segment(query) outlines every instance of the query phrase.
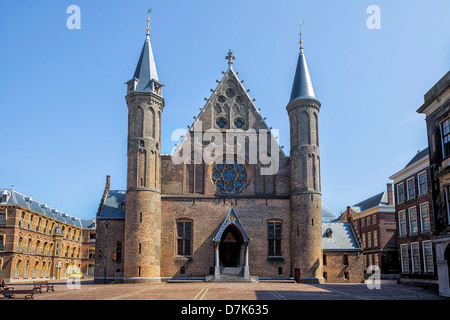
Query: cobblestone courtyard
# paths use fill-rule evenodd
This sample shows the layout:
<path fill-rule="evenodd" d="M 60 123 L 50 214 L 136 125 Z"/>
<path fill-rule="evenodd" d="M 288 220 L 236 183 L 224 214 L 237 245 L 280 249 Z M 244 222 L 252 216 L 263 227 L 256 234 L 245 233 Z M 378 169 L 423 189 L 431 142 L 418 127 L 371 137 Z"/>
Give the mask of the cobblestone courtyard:
<path fill-rule="evenodd" d="M 398 284 L 394 281 L 382 281 L 380 289 L 368 289 L 365 284 L 329 284 L 315 285 L 291 283 L 207 283 L 203 282 L 195 283 L 169 283 L 147 284 L 94 284 L 92 280 L 82 280 L 78 288 L 71 288 L 66 281 L 55 281 L 55 292 L 38 293 L 34 295 L 34 300 L 450 300 L 438 295 L 437 288 L 406 285 Z M 30 289 L 34 286 L 30 283 L 9 284 L 16 289 Z"/>

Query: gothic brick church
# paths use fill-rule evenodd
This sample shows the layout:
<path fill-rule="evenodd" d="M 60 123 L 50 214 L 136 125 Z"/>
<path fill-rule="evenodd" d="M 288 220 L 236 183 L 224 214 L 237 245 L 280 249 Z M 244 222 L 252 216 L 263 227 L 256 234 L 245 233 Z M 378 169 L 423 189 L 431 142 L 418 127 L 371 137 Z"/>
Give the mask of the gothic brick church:
<path fill-rule="evenodd" d="M 285 111 L 290 123 L 290 157 L 278 145 L 276 131 L 268 127 L 233 68 L 234 57 L 230 49 L 227 56 L 228 69 L 184 136 L 172 155 L 161 154 L 161 116 L 163 112 L 178 112 L 163 96 L 163 83 L 159 80 L 147 26 L 147 34 L 133 78 L 127 82 L 127 92 L 125 98 L 128 107 L 127 190 L 110 190 L 109 175 L 97 214 L 97 231 L 95 282 L 152 282 L 184 280 L 217 281 L 255 281 L 281 279 L 312 283 L 335 282 L 360 282 L 364 279 L 360 246 L 349 224 L 335 221 L 338 217 L 322 204 L 318 120 L 321 105 L 315 93 L 301 44 L 291 93 Z"/>

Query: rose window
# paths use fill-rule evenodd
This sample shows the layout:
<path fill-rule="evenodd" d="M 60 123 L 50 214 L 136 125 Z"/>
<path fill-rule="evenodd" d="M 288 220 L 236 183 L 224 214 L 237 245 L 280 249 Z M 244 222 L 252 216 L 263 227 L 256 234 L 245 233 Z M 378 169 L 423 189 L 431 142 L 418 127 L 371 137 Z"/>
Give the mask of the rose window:
<path fill-rule="evenodd" d="M 249 170 L 245 164 L 238 163 L 236 159 L 233 163 L 229 164 L 225 163 L 217 163 L 212 166 L 211 173 L 211 178 L 214 185 L 217 190 L 222 192 L 229 193 L 239 192 L 243 190 L 247 184 L 249 177 Z"/>

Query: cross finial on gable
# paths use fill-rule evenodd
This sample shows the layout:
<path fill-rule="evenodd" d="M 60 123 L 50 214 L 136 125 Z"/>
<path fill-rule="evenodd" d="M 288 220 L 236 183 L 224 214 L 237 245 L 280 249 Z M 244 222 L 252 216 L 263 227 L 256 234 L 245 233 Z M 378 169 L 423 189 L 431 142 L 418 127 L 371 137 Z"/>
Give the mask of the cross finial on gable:
<path fill-rule="evenodd" d="M 228 64 L 231 65 L 233 64 L 232 60 L 236 59 L 235 58 L 232 54 L 232 50 L 230 48 L 228 54 L 225 58 L 226 59 L 229 61 Z"/>

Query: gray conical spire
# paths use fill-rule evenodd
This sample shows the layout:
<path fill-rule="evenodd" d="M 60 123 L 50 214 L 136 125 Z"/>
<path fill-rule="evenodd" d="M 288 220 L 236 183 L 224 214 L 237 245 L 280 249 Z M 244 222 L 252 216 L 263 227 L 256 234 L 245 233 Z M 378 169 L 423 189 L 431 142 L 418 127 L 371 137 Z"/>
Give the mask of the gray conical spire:
<path fill-rule="evenodd" d="M 152 92 L 151 80 L 157 80 L 158 82 L 158 77 L 154 58 L 151 45 L 149 34 L 147 32 L 147 36 L 143 47 L 140 56 L 134 75 L 134 78 L 138 79 L 139 81 L 135 90 L 139 92 Z"/>
<path fill-rule="evenodd" d="M 132 84 L 132 92 L 150 92 L 159 94 L 161 93 L 156 92 L 155 85 L 156 82 L 156 88 L 160 88 L 163 84 L 159 82 L 154 58 L 151 44 L 150 40 L 149 29 L 150 31 L 149 24 L 150 19 L 148 17 L 147 22 L 147 29 L 146 39 L 143 46 L 138 62 L 134 75 L 133 79 L 128 82 L 128 84 Z"/>
<path fill-rule="evenodd" d="M 303 48 L 303 42 L 301 39 L 302 34 L 300 31 L 300 50 L 298 58 L 297 66 L 290 98 L 290 102 L 297 100 L 310 99 L 317 100 L 314 88 L 309 71 L 307 64 L 306 59 Z"/>

